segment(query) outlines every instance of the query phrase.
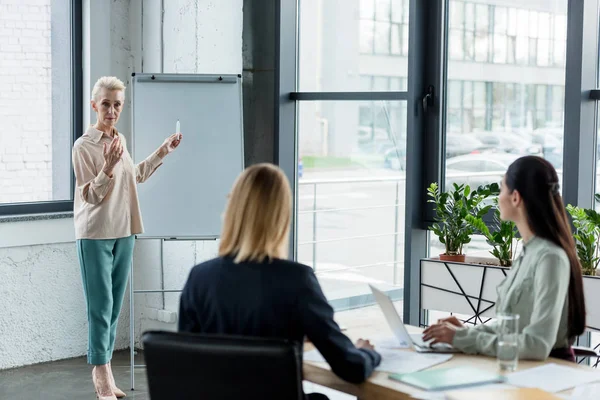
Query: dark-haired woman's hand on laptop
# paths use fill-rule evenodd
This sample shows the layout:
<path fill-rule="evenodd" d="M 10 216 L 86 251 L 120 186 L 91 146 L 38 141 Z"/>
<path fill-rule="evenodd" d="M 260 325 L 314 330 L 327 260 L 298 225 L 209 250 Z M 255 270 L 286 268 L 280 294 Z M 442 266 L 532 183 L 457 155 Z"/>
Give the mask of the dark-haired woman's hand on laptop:
<path fill-rule="evenodd" d="M 463 323 L 456 317 L 454 316 L 450 316 L 450 317 L 439 319 L 438 319 L 437 323 L 440 324 L 444 323 L 444 322 L 448 323 L 457 327 L 463 327 Z"/>
<path fill-rule="evenodd" d="M 458 327 L 448 322 L 443 322 L 436 324 L 432 325 L 423 331 L 423 340 L 426 342 L 432 341 L 431 344 L 432 345 L 440 343 L 452 344 L 456 331 Z"/>

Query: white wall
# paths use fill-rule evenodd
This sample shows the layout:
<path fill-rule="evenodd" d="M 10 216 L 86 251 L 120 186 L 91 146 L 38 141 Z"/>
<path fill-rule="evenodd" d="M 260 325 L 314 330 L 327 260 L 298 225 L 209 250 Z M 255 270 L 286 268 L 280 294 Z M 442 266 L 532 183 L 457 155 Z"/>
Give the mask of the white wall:
<path fill-rule="evenodd" d="M 132 71 L 155 72 L 204 73 L 242 73 L 242 0 L 173 0 L 165 1 L 164 15 L 160 11 L 161 0 L 84 0 L 84 47 L 89 55 L 84 61 L 84 80 L 85 124 L 94 120 L 89 111 L 89 93 L 96 78 L 106 74 L 117 75 L 128 82 Z M 29 222 L 0 223 L 0 297 L 4 301 L 0 316 L 0 369 L 84 355 L 87 347 L 87 325 L 84 300 L 75 246 L 71 219 Z M 136 289 L 158 289 L 163 281 L 167 289 L 181 289 L 192 265 L 215 256 L 218 242 L 168 241 L 163 245 L 164 277 L 160 273 L 160 246 L 157 240 L 139 240 L 134 255 L 134 280 Z M 157 311 L 163 308 L 162 295 L 136 295 L 136 333 L 148 329 L 175 329 L 176 325 L 161 323 Z M 129 303 L 126 297 L 120 322 L 116 346 L 119 350 L 128 347 L 129 333 Z M 179 294 L 165 294 L 164 309 L 174 312 L 178 309 Z M 128 137 L 131 113 L 123 112 L 119 127 Z M 174 316 L 163 312 L 162 319 Z"/>

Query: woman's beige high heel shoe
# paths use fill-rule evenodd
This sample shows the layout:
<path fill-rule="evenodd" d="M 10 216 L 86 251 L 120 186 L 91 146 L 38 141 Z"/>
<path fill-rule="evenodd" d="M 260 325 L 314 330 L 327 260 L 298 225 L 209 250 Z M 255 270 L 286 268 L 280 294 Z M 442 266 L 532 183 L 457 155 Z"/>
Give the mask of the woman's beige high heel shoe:
<path fill-rule="evenodd" d="M 110 373 L 110 382 L 112 390 L 115 395 L 118 399 L 126 397 L 126 395 L 122 390 L 117 387 L 115 382 L 113 373 L 112 372 L 111 364 L 109 361 L 108 365 Z"/>
<path fill-rule="evenodd" d="M 101 395 L 98 388 L 96 376 L 95 371 L 96 373 L 96 369 L 95 366 L 92 372 L 92 378 L 96 393 L 96 397 L 100 400 L 116 400 L 117 398 L 111 390 L 111 394 L 109 395 Z"/>

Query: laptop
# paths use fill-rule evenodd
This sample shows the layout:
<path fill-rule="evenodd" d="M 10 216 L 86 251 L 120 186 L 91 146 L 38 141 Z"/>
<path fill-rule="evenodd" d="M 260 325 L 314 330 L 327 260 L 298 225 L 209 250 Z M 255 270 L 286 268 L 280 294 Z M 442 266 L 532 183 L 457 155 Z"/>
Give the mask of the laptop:
<path fill-rule="evenodd" d="M 458 353 L 460 351 L 445 343 L 438 343 L 434 345 L 429 344 L 432 341 L 426 342 L 422 339 L 422 334 L 409 334 L 391 299 L 382 291 L 369 284 L 369 286 L 387 321 L 390 328 L 397 339 L 401 346 L 407 346 L 421 353 Z"/>

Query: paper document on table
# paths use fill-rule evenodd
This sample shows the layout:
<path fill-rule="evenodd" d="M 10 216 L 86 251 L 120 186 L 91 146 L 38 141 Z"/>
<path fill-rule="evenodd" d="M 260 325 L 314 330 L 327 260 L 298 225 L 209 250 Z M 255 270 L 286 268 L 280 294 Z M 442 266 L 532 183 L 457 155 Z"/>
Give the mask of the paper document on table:
<path fill-rule="evenodd" d="M 410 348 L 410 343 L 402 343 L 395 337 L 385 336 L 377 337 L 372 337 L 374 338 L 370 341 L 375 345 L 376 349 L 393 349 Z"/>
<path fill-rule="evenodd" d="M 562 396 L 566 399 L 573 400 L 595 400 L 600 399 L 600 383 L 586 384 L 588 385 L 579 386 L 574 389 L 570 395 Z"/>
<path fill-rule="evenodd" d="M 445 362 L 452 358 L 452 354 L 424 354 L 408 351 L 384 349 L 377 350 L 382 357 L 382 363 L 375 369 L 378 371 L 392 372 L 401 374 L 420 371 Z M 316 349 L 304 353 L 303 361 L 322 362 L 326 362 L 322 355 Z"/>
<path fill-rule="evenodd" d="M 507 376 L 507 383 L 515 386 L 524 387 L 535 387 L 550 392 L 555 393 L 592 382 L 600 381 L 600 372 L 592 371 L 588 371 L 576 368 L 551 363 L 544 365 L 513 373 Z"/>

